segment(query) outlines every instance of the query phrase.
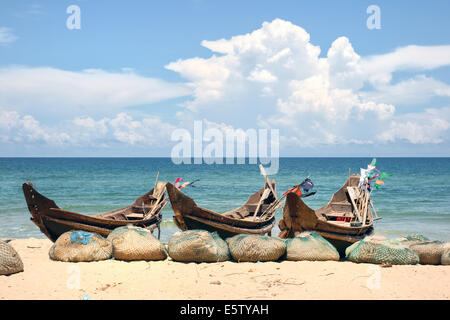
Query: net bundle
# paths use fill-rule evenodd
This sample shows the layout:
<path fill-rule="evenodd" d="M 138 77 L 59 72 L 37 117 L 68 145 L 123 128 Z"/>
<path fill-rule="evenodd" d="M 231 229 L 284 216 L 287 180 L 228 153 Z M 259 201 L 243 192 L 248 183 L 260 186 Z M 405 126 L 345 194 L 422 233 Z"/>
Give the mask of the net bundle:
<path fill-rule="evenodd" d="M 5 242 L 0 240 L 0 275 L 8 275 L 20 272 L 24 270 L 24 266 L 22 261 L 19 255 L 13 247 L 9 244 Z"/>
<path fill-rule="evenodd" d="M 419 263 L 422 264 L 438 265 L 441 264 L 441 257 L 444 251 L 444 242 L 438 241 L 425 241 L 425 242 L 414 244 L 409 246 L 410 249 L 416 253 L 419 257 Z"/>
<path fill-rule="evenodd" d="M 450 265 L 450 242 L 446 242 L 443 246 L 443 251 L 441 257 L 441 264 L 444 265 Z"/>
<path fill-rule="evenodd" d="M 155 238 L 149 230 L 143 228 L 131 226 L 125 226 L 114 229 L 108 236 L 107 240 L 111 241 L 113 248 L 113 257 L 118 260 L 132 261 L 139 260 L 151 261 L 158 260 L 163 260 L 167 258 L 167 254 L 163 245 L 160 241 Z"/>
<path fill-rule="evenodd" d="M 230 254 L 228 248 L 227 243 L 216 234 L 203 230 L 189 230 L 175 233 L 170 240 L 168 244 L 168 252 L 170 257 L 174 260 L 184 262 L 221 262 L 230 260 Z"/>
<path fill-rule="evenodd" d="M 286 253 L 286 244 L 281 240 L 267 236 L 243 234 L 239 234 L 226 239 L 233 260 L 240 262 L 276 261 L 278 260 Z"/>
<path fill-rule="evenodd" d="M 55 242 L 49 250 L 49 257 L 53 260 L 68 262 L 86 262 L 110 259 L 112 255 L 112 245 L 110 241 L 95 233 L 78 230 L 74 230 L 62 234 Z"/>
<path fill-rule="evenodd" d="M 413 251 L 400 243 L 402 242 L 395 240 L 387 240 L 379 241 L 372 239 L 364 239 L 357 242 L 348 247 L 345 252 L 348 260 L 359 263 L 370 263 L 379 264 L 388 263 L 394 265 L 413 265 L 419 263 L 419 256 Z"/>
<path fill-rule="evenodd" d="M 294 238 L 288 239 L 286 241 L 286 259 L 293 261 L 328 261 L 326 260 L 338 261 L 340 257 L 338 252 L 334 246 L 330 244 L 327 240 L 317 233 L 315 232 L 302 232 Z"/>

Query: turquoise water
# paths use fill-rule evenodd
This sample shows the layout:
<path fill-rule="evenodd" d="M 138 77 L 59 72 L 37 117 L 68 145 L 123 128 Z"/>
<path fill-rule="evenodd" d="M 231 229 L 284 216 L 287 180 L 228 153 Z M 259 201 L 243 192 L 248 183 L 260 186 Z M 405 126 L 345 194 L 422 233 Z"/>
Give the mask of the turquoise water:
<path fill-rule="evenodd" d="M 182 190 L 195 200 L 199 206 L 222 212 L 241 205 L 249 195 L 262 187 L 264 180 L 257 165 L 250 164 L 218 165 L 174 165 L 170 158 L 0 158 L 0 215 L 1 221 L 0 238 L 41 238 L 45 237 L 31 221 L 20 185 L 31 180 L 38 191 L 53 200 L 63 209 L 88 214 L 103 212 L 127 205 L 153 187 L 158 170 L 160 172 L 159 181 L 173 181 L 180 176 L 186 181 L 200 179 L 195 186 Z M 420 233 L 432 239 L 450 241 L 450 158 L 377 158 L 377 169 L 393 174 L 381 189 L 373 191 L 372 196 L 377 212 L 383 219 L 375 223 L 376 233 L 389 238 Z M 315 209 L 325 205 L 333 194 L 347 179 L 349 167 L 352 173 L 357 173 L 371 162 L 372 158 L 280 158 L 279 172 L 270 178 L 277 180 L 277 191 L 279 195 L 293 185 L 300 183 L 309 173 L 317 191 L 316 195 L 305 199 L 306 204 Z M 173 213 L 169 203 L 163 211 L 162 240 L 166 241 L 178 230 L 172 221 Z M 277 225 L 272 232 L 278 236 L 279 230 Z M 277 220 L 281 219 L 281 209 L 276 214 Z"/>

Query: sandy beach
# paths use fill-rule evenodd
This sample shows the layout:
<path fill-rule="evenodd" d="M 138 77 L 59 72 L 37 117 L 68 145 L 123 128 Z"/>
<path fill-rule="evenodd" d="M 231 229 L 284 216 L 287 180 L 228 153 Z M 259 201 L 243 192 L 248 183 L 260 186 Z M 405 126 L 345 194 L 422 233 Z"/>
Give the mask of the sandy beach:
<path fill-rule="evenodd" d="M 143 261 L 127 262 L 112 260 L 84 263 L 69 263 L 52 261 L 48 256 L 48 251 L 52 243 L 47 239 L 14 239 L 10 243 L 20 255 L 24 264 L 24 272 L 6 276 L 0 276 L 0 300 L 57 300 L 61 299 L 70 300 L 88 299 L 93 300 L 115 299 L 174 300 L 178 299 L 197 300 L 259 300 L 344 299 L 370 300 L 385 299 L 421 299 L 448 300 L 450 296 L 450 268 L 446 266 L 416 265 L 384 267 L 368 264 L 358 264 L 345 261 L 309 262 L 305 261 L 299 262 L 286 261 L 278 262 L 250 263 L 223 262 L 217 263 L 182 263 L 173 261 L 169 258 L 163 261 L 147 262 Z"/>

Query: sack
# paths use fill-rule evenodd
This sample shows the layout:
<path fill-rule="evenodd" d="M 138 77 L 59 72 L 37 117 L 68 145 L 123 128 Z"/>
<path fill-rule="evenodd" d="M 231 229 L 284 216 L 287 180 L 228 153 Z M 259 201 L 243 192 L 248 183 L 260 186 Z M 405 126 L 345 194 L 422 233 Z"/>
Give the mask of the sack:
<path fill-rule="evenodd" d="M 437 265 L 441 264 L 441 257 L 443 253 L 444 249 L 443 245 L 444 243 L 440 241 L 429 241 L 410 245 L 409 247 L 411 250 L 418 254 L 420 264 L 424 264 Z"/>
<path fill-rule="evenodd" d="M 445 242 L 447 243 L 443 244 L 443 251 L 441 257 L 441 264 L 444 265 L 450 265 L 450 242 Z"/>
<path fill-rule="evenodd" d="M 5 242 L 0 240 L 0 275 L 9 275 L 15 273 L 22 272 L 24 269 L 23 263 L 19 255 L 16 251 L 12 246 Z"/>
<path fill-rule="evenodd" d="M 143 260 L 147 261 L 154 260 L 163 260 L 167 258 L 164 246 L 155 238 L 149 230 L 143 228 L 130 226 L 125 226 L 114 229 L 108 236 L 107 239 L 112 243 L 113 249 L 113 256 L 115 259 L 128 261 L 139 260 Z"/>
<path fill-rule="evenodd" d="M 281 240 L 267 236 L 254 235 L 242 234 L 238 234 L 226 240 L 232 257 L 235 260 L 239 262 L 275 261 L 279 260 L 286 252 L 286 244 Z"/>
<path fill-rule="evenodd" d="M 395 239 L 397 241 L 398 241 L 403 245 L 407 247 L 411 246 L 412 245 L 429 241 L 431 240 L 422 235 L 408 235 L 408 236 Z"/>
<path fill-rule="evenodd" d="M 327 240 L 317 233 L 315 232 L 303 232 L 294 238 L 288 239 L 285 241 L 286 245 L 286 259 L 292 261 L 325 261 L 329 260 L 338 261 L 340 257 L 338 252 L 334 246 L 330 244 Z"/>
<path fill-rule="evenodd" d="M 110 259 L 112 255 L 112 243 L 98 234 L 79 230 L 74 230 L 62 234 L 55 242 L 49 251 L 49 257 L 53 260 L 68 262 L 86 262 Z"/>
<path fill-rule="evenodd" d="M 345 252 L 348 260 L 359 263 L 372 263 L 376 264 L 389 263 L 393 265 L 411 265 L 419 263 L 419 257 L 414 251 L 402 245 L 400 241 L 394 240 L 377 241 L 373 239 L 364 239 L 357 242 L 348 247 Z"/>
<path fill-rule="evenodd" d="M 178 232 L 173 235 L 168 244 L 169 255 L 174 261 L 189 262 L 221 262 L 230 260 L 230 254 L 226 242 L 215 233 L 211 233 L 204 230 L 190 230 L 186 231 Z"/>

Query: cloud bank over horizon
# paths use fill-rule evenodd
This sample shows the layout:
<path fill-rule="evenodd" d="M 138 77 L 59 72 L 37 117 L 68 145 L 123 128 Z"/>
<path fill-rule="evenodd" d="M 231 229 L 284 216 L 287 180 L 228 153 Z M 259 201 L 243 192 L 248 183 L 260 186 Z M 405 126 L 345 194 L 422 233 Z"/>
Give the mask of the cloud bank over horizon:
<path fill-rule="evenodd" d="M 323 53 L 321 48 L 311 43 L 309 33 L 301 27 L 283 19 L 276 19 L 251 32 L 213 41 L 202 40 L 201 45 L 211 51 L 212 55 L 206 58 L 196 57 L 169 62 L 164 68 L 177 73 L 185 82 L 174 83 L 159 79 L 142 76 L 131 70 L 116 72 L 94 69 L 70 71 L 49 67 L 10 66 L 0 68 L 0 142 L 8 144 L 20 144 L 38 143 L 57 146 L 91 146 L 106 149 L 112 142 L 132 146 L 171 146 L 170 133 L 178 127 L 192 129 L 194 120 L 202 120 L 209 126 L 232 128 L 236 130 L 254 128 L 280 129 L 280 155 L 284 150 L 321 147 L 325 146 L 380 145 L 393 146 L 397 143 L 417 145 L 448 143 L 450 124 L 450 102 L 444 107 L 429 107 L 431 100 L 438 98 L 447 101 L 450 97 L 450 85 L 426 73 L 450 65 L 450 45 L 428 46 L 408 45 L 384 54 L 360 56 L 347 37 L 338 37 Z M 160 117 L 161 110 L 154 104 L 169 103 L 171 99 L 182 100 L 166 116 Z M 129 107 L 145 105 L 139 110 Z M 56 122 L 49 123 L 49 117 Z"/>

